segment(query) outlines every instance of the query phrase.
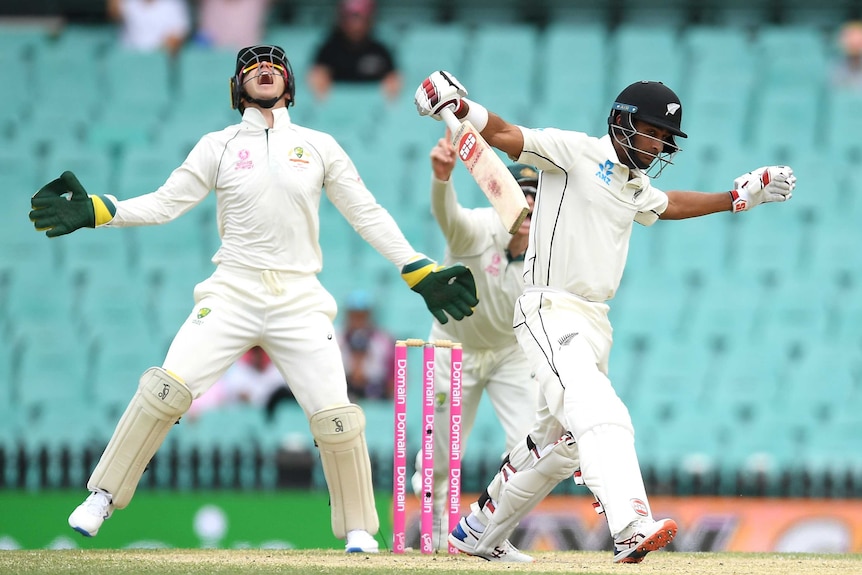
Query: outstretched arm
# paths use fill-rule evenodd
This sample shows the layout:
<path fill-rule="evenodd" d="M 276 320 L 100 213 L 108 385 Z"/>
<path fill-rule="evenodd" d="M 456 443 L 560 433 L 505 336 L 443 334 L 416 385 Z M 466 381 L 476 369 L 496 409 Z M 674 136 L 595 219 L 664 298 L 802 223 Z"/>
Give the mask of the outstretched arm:
<path fill-rule="evenodd" d="M 710 193 L 687 191 L 667 191 L 668 201 L 667 209 L 659 217 L 664 220 L 677 220 L 701 216 L 731 210 L 732 206 L 731 196 L 727 193 Z"/>
<path fill-rule="evenodd" d="M 797 180 L 790 166 L 766 166 L 742 175 L 734 180 L 734 188 L 728 193 L 708 193 L 684 191 L 667 191 L 668 205 L 660 217 L 666 220 L 676 220 L 702 216 L 717 212 L 728 211 L 737 212 L 746 211 L 762 203 L 783 202 L 791 198 Z"/>

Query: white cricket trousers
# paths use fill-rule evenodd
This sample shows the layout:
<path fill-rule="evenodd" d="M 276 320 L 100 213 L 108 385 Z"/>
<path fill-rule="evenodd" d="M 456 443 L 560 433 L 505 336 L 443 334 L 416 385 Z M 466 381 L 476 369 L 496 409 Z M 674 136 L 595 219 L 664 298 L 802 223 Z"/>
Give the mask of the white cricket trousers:
<path fill-rule="evenodd" d="M 634 445 L 634 431 L 628 410 L 615 392 L 608 377 L 608 360 L 612 343 L 612 329 L 607 316 L 608 306 L 603 303 L 589 302 L 566 292 L 528 288 L 516 302 L 514 331 L 534 370 L 551 414 L 573 434 L 578 444 L 582 478 L 604 508 L 611 534 L 615 536 L 633 521 L 651 516 Z"/>
<path fill-rule="evenodd" d="M 211 387 L 234 362 L 251 347 L 258 345 L 265 350 L 281 373 L 298 403 L 308 417 L 327 406 L 349 404 L 344 368 L 333 324 L 337 309 L 335 301 L 314 275 L 296 275 L 283 272 L 254 270 L 220 265 L 211 277 L 196 286 L 194 292 L 195 307 L 177 333 L 168 351 L 163 367 L 179 376 L 197 398 Z"/>

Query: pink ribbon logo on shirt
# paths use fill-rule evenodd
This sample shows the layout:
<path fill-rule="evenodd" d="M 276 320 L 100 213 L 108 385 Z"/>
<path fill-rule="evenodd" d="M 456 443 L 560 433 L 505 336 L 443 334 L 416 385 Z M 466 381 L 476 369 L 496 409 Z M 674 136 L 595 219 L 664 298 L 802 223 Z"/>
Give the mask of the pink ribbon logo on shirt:
<path fill-rule="evenodd" d="M 239 151 L 238 156 L 239 159 L 236 164 L 235 167 L 236 170 L 249 169 L 253 168 L 253 161 L 249 159 L 250 153 L 247 149 L 243 149 Z"/>

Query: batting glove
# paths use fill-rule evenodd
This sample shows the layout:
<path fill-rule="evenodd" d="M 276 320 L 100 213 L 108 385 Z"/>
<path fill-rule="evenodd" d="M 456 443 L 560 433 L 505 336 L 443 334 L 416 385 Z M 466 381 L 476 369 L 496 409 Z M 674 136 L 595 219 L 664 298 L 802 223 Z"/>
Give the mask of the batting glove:
<path fill-rule="evenodd" d="M 423 81 L 416 91 L 414 100 L 418 113 L 423 116 L 430 116 L 436 120 L 441 120 L 439 113 L 442 109 L 448 107 L 457 112 L 461 105 L 461 99 L 467 96 L 467 91 L 464 87 L 452 74 L 442 70 L 433 73 Z"/>
<path fill-rule="evenodd" d="M 734 188 L 730 193 L 732 200 L 732 209 L 733 213 L 749 210 L 762 203 L 777 202 L 783 202 L 790 199 L 796 183 L 796 178 L 793 174 L 793 170 L 788 166 L 767 166 L 744 174 L 734 180 Z"/>
<path fill-rule="evenodd" d="M 83 227 L 93 228 L 107 223 L 114 217 L 116 210 L 113 200 L 108 196 L 89 196 L 75 175 L 67 170 L 61 176 L 42 187 L 31 199 L 31 209 L 29 216 L 37 231 L 46 231 L 47 237 L 54 237 L 70 233 Z"/>
<path fill-rule="evenodd" d="M 404 266 L 401 271 L 402 277 L 411 289 L 422 296 L 429 310 L 442 325 L 448 322 L 447 314 L 457 321 L 473 314 L 473 309 L 479 302 L 474 278 L 470 269 L 460 263 L 445 267 L 425 257 L 420 258 Z"/>

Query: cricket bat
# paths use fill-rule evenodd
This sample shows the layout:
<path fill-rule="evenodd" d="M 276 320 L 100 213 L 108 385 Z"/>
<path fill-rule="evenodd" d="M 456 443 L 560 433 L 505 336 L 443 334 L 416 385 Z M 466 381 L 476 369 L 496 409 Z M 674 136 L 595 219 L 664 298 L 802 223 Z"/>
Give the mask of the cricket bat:
<path fill-rule="evenodd" d="M 460 159 L 466 167 L 469 173 L 486 196 L 510 234 L 514 234 L 519 228 L 529 211 L 529 207 L 524 194 L 519 185 L 497 154 L 469 121 L 460 122 L 448 107 L 439 112 L 452 133 L 452 142 Z"/>

